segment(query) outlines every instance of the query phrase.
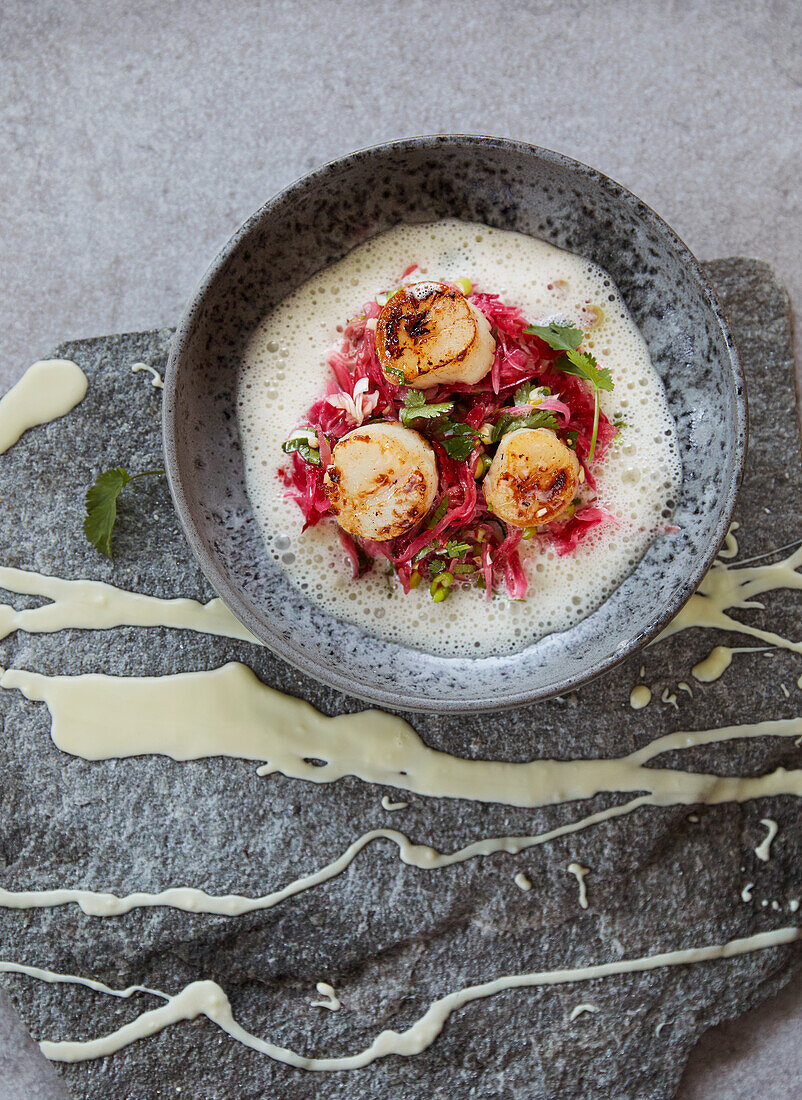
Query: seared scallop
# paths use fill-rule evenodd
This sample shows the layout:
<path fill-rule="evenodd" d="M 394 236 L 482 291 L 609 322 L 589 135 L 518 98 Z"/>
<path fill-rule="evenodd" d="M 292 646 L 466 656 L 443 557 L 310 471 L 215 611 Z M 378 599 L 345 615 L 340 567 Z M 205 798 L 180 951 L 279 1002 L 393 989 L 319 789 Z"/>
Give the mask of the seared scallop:
<path fill-rule="evenodd" d="M 521 428 L 503 436 L 484 481 L 485 498 L 495 514 L 509 525 L 525 528 L 567 518 L 569 508 L 580 484 L 580 465 L 576 456 L 551 430 L 543 428 L 533 429 Z"/>
<path fill-rule="evenodd" d="M 377 423 L 358 428 L 342 438 L 333 449 L 331 463 L 326 471 L 323 488 L 339 524 L 347 533 L 376 541 L 385 541 L 410 531 L 419 524 L 430 510 L 438 489 L 438 472 L 433 448 L 419 433 L 395 423 Z"/>
<path fill-rule="evenodd" d="M 491 368 L 495 353 L 495 343 L 487 319 L 460 291 L 438 282 L 420 282 L 403 287 L 391 297 L 381 311 L 376 328 L 376 349 L 382 368 L 391 380 L 425 390 L 441 383 L 475 383 L 481 380 Z"/>

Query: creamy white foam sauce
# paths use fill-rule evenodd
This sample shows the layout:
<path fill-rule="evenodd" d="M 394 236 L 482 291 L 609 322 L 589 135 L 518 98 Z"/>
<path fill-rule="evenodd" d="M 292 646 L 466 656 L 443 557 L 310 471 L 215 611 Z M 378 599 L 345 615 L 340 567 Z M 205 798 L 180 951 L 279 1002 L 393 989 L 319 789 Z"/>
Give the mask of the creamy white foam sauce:
<path fill-rule="evenodd" d="M 629 573 L 670 513 L 681 475 L 672 424 L 661 380 L 652 368 L 646 346 L 608 274 L 586 260 L 529 237 L 452 220 L 416 226 L 401 226 L 370 241 L 301 286 L 265 319 L 244 355 L 237 402 L 250 497 L 260 522 L 268 552 L 309 599 L 341 619 L 358 624 L 381 637 L 442 655 L 487 655 L 515 652 L 550 632 L 565 629 L 597 607 Z M 618 526 L 597 531 L 575 554 L 560 558 L 536 540 L 522 544 L 522 557 L 531 585 L 523 603 L 498 595 L 488 604 L 477 589 L 454 592 L 446 602 L 434 608 L 425 585 L 406 596 L 382 564 L 355 584 L 331 521 L 301 533 L 303 520 L 296 504 L 283 499 L 284 488 L 276 472 L 286 459 L 279 448 L 329 379 L 324 353 L 340 341 L 340 327 L 380 291 L 398 286 L 400 273 L 413 261 L 421 266 L 406 281 L 424 277 L 452 280 L 465 275 L 479 289 L 500 293 L 507 303 L 521 307 L 530 321 L 571 320 L 586 329 L 598 318 L 590 307 L 601 309 L 604 318 L 590 332 L 584 345 L 611 369 L 616 389 L 602 395 L 602 407 L 609 417 L 623 417 L 627 426 L 603 463 L 595 469 L 601 502 L 618 518 Z"/>

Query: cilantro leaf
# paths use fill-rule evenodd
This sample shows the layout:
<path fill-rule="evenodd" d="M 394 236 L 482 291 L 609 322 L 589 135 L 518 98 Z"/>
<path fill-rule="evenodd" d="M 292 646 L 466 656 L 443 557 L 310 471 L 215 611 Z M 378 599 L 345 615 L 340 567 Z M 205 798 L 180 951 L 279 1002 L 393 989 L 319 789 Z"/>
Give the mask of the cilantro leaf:
<path fill-rule="evenodd" d="M 402 425 L 409 426 L 410 422 L 417 419 L 431 419 L 444 415 L 452 410 L 455 402 L 449 401 L 439 403 L 427 404 L 424 395 L 418 391 L 410 389 L 404 397 L 404 405 L 399 414 Z"/>
<path fill-rule="evenodd" d="M 529 428 L 533 429 L 546 428 L 557 431 L 557 422 L 553 414 L 545 410 L 541 410 L 524 415 L 504 414 L 495 424 L 492 431 L 491 442 L 496 444 L 507 433 L 522 428 Z"/>
<path fill-rule="evenodd" d="M 445 424 L 445 435 L 441 442 L 441 444 L 449 457 L 456 461 L 466 461 L 470 456 L 480 438 L 479 433 L 465 423 L 448 420 Z"/>
<path fill-rule="evenodd" d="M 564 372 L 583 378 L 599 389 L 610 392 L 615 387 L 608 368 L 600 368 L 594 356 L 589 353 L 581 353 L 574 350 L 569 350 L 564 357 L 569 360 L 570 366 L 566 365 L 562 358 L 555 363 L 556 367 Z"/>
<path fill-rule="evenodd" d="M 591 439 L 588 455 L 588 465 L 593 460 L 597 438 L 600 410 L 600 389 L 609 392 L 613 390 L 614 384 L 608 368 L 600 368 L 594 356 L 589 353 L 581 353 L 573 349 L 568 351 L 554 363 L 555 368 L 589 382 L 593 389 L 594 397 L 594 415 Z"/>
<path fill-rule="evenodd" d="M 303 460 L 310 464 L 319 466 L 321 463 L 319 449 L 312 447 L 306 438 L 300 436 L 291 438 L 282 443 L 282 451 L 288 454 L 293 452 L 297 452 Z"/>
<path fill-rule="evenodd" d="M 531 380 L 522 384 L 515 392 L 513 398 L 513 405 L 518 406 L 537 403 L 544 398 L 550 396 L 551 392 L 549 387 L 542 386 Z"/>
<path fill-rule="evenodd" d="M 111 540 L 117 513 L 117 499 L 122 489 L 130 482 L 140 477 L 163 474 L 164 470 L 149 470 L 131 476 L 124 467 L 118 467 L 99 474 L 95 482 L 86 493 L 85 504 L 86 509 L 83 525 L 83 530 L 89 540 L 100 553 L 112 559 Z"/>
<path fill-rule="evenodd" d="M 568 352 L 579 347 L 583 339 L 583 332 L 571 324 L 561 325 L 554 322 L 544 326 L 532 325 L 527 326 L 524 330 L 526 334 L 535 335 L 555 350 Z"/>

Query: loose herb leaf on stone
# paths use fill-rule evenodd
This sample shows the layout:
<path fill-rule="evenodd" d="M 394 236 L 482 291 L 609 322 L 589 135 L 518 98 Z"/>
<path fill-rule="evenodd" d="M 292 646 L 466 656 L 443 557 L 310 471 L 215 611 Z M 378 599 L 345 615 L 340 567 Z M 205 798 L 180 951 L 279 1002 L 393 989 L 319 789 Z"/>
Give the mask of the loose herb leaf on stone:
<path fill-rule="evenodd" d="M 86 510 L 83 525 L 84 533 L 96 549 L 107 557 L 112 559 L 111 541 L 117 513 L 117 500 L 122 489 L 130 482 L 140 477 L 165 474 L 163 470 L 149 470 L 131 476 L 124 467 L 117 467 L 99 474 L 95 482 L 87 492 L 85 502 Z"/>

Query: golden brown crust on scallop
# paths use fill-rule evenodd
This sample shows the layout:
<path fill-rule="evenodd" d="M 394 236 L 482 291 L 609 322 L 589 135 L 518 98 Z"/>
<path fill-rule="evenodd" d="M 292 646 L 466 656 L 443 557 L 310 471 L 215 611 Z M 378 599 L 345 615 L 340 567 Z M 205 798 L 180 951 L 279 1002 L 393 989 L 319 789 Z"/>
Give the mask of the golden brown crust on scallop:
<path fill-rule="evenodd" d="M 464 381 L 470 383 L 479 381 L 491 367 L 495 346 L 487 321 L 462 293 L 442 283 L 427 281 L 403 287 L 394 294 L 383 307 L 376 326 L 376 350 L 382 368 L 394 381 L 400 381 L 393 372 L 402 372 L 406 384 L 422 389 L 441 383 Z"/>
<path fill-rule="evenodd" d="M 332 461 L 324 476 L 323 489 L 340 526 L 350 534 L 376 541 L 386 541 L 413 530 L 428 514 L 438 488 L 438 474 L 434 453 L 429 443 L 417 432 L 397 424 L 378 424 L 351 432 L 337 443 L 332 453 Z"/>
<path fill-rule="evenodd" d="M 550 429 L 521 429 L 504 435 L 484 481 L 485 495 L 495 514 L 506 523 L 518 527 L 538 526 L 567 518 L 568 510 L 578 490 L 580 466 L 576 455 Z"/>

